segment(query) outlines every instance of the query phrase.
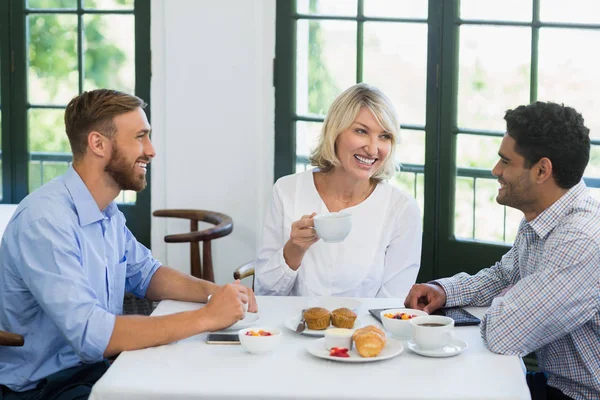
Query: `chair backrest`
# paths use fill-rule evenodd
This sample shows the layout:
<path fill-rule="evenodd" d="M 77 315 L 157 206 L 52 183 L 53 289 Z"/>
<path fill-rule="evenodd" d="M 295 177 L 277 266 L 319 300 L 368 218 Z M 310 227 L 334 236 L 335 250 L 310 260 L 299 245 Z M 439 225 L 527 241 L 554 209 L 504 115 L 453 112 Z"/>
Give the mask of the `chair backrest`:
<path fill-rule="evenodd" d="M 255 275 L 254 264 L 254 260 L 249 262 L 248 262 L 238 267 L 233 273 L 234 280 L 235 279 L 243 279 L 247 277 L 252 277 L 252 289 L 254 290 Z"/>
<path fill-rule="evenodd" d="M 233 222 L 231 217 L 221 213 L 203 210 L 179 209 L 170 209 L 165 210 L 157 210 L 152 214 L 157 217 L 167 217 L 185 219 L 190 219 L 190 233 L 174 234 L 165 236 L 165 242 L 170 243 L 190 243 L 191 273 L 195 277 L 214 282 L 214 275 L 212 259 L 211 240 L 226 236 L 232 232 L 233 228 Z M 198 232 L 198 221 L 207 222 L 216 226 Z M 199 242 L 203 242 L 202 257 L 202 263 L 200 259 L 200 253 Z"/>

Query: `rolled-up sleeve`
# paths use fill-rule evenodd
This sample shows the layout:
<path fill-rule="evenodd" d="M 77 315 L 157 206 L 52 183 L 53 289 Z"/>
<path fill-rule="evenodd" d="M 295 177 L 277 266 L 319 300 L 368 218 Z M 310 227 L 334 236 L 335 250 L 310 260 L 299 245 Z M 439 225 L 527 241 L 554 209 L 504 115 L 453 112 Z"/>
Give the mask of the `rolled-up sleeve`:
<path fill-rule="evenodd" d="M 136 239 L 127 227 L 125 227 L 125 238 L 126 242 L 125 255 L 127 262 L 126 285 L 126 290 L 141 298 L 144 297 L 154 274 L 162 264 L 153 258 L 150 250 L 140 243 Z"/>
<path fill-rule="evenodd" d="M 100 361 L 108 344 L 114 328 L 116 316 L 101 307 L 95 292 L 90 285 L 81 262 L 81 253 L 76 234 L 63 225 L 42 218 L 36 220 L 24 227 L 11 244 L 16 250 L 16 257 L 21 277 L 43 310 L 51 319 L 82 360 L 89 363 Z"/>

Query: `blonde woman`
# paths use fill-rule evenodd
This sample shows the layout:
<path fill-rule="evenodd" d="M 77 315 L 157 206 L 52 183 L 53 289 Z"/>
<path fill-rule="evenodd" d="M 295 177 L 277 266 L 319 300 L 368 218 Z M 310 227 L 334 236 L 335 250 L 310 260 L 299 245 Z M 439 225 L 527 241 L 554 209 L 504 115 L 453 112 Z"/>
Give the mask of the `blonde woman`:
<path fill-rule="evenodd" d="M 422 229 L 420 212 L 416 201 L 412 196 L 386 182 L 395 172 L 395 146 L 399 139 L 399 121 L 390 100 L 378 89 L 366 84 L 357 84 L 344 91 L 332 104 L 323 125 L 318 145 L 310 157 L 314 169 L 281 178 L 275 183 L 270 208 L 266 216 L 262 246 L 255 266 L 256 276 L 256 293 L 265 295 L 334 296 L 370 297 L 405 297 L 416 279 L 420 265 Z M 342 243 L 324 243 L 315 233 L 313 219 L 316 214 L 341 211 L 352 213 L 352 231 Z"/>

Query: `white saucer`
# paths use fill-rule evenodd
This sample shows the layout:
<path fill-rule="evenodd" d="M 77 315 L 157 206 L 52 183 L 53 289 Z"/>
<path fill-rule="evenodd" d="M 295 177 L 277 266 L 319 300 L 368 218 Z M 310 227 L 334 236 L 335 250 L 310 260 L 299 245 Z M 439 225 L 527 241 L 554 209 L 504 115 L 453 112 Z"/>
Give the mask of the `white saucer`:
<path fill-rule="evenodd" d="M 359 355 L 355 348 L 354 348 L 348 352 L 349 356 L 348 358 L 331 356 L 329 351 L 325 347 L 325 338 L 312 341 L 309 344 L 306 348 L 309 353 L 314 356 L 325 359 L 335 361 L 349 363 L 359 363 L 372 362 L 384 360 L 397 356 L 403 352 L 404 348 L 401 342 L 392 338 L 388 338 L 385 346 L 379 355 L 375 357 L 365 358 Z"/>
<path fill-rule="evenodd" d="M 422 349 L 415 343 L 411 340 L 408 340 L 407 344 L 409 349 L 414 352 L 420 355 L 428 357 L 449 357 L 454 356 L 459 354 L 463 351 L 468 348 L 468 344 L 464 341 L 458 339 L 454 339 L 448 344 L 443 347 L 436 349 L 430 350 L 426 350 Z"/>
<path fill-rule="evenodd" d="M 284 321 L 284 326 L 296 333 L 296 329 L 300 321 L 300 316 L 295 317 L 290 317 Z M 300 333 L 307 336 L 318 337 L 324 337 L 325 330 L 312 330 L 306 327 L 304 331 Z M 352 329 L 356 329 L 362 327 L 362 322 L 358 319 L 356 319 L 354 325 Z M 328 329 L 335 328 L 331 324 Z"/>
<path fill-rule="evenodd" d="M 238 321 L 234 324 L 229 327 L 224 329 L 225 330 L 237 330 L 252 326 L 258 322 L 260 318 L 259 317 L 259 313 L 253 313 L 247 312 L 244 318 L 243 319 Z"/>

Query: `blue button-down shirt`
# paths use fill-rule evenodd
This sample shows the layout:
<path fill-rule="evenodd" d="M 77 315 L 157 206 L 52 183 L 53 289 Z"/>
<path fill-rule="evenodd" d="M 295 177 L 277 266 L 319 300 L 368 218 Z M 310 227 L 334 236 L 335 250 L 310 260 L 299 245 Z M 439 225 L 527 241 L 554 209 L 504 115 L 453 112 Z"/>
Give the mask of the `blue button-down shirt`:
<path fill-rule="evenodd" d="M 481 330 L 484 341 L 496 353 L 524 355 L 536 350 L 539 365 L 548 375 L 548 383 L 574 399 L 600 399 L 600 203 L 591 197 L 584 183 L 580 182 L 532 221 L 522 220 L 512 249 L 495 266 L 483 270 L 473 276 L 463 273 L 437 281 L 447 292 L 447 306 L 492 304 L 482 321 Z M 515 285 L 502 297 L 495 297 L 508 285 Z"/>
<path fill-rule="evenodd" d="M 122 313 L 125 289 L 140 297 L 144 296 L 153 275 L 160 265 L 151 255 L 149 250 L 138 242 L 125 225 L 125 218 L 113 202 L 102 212 L 75 170 L 71 166 L 66 174 L 50 182 L 28 196 L 22 201 L 4 232 L 0 249 L 0 329 L 23 335 L 25 339 L 24 347 L 0 347 L 0 383 L 18 391 L 34 388 L 38 381 L 51 374 L 81 364 L 101 361 L 111 336 L 117 315 Z"/>

